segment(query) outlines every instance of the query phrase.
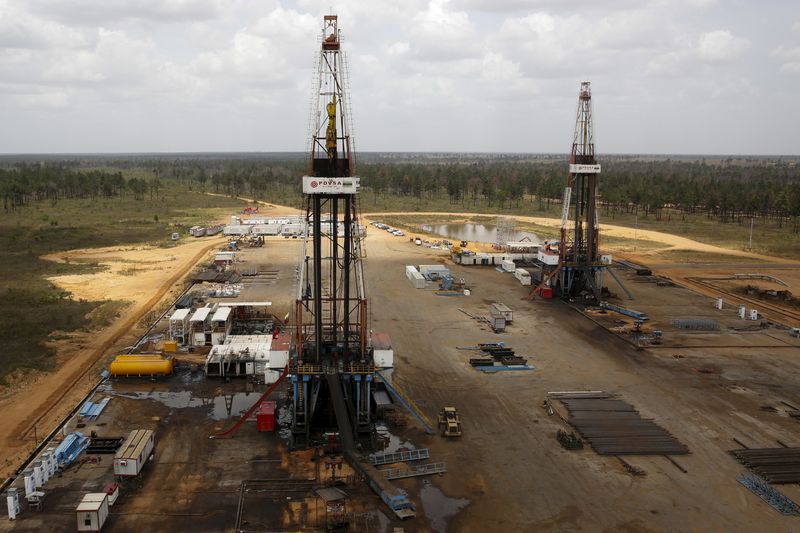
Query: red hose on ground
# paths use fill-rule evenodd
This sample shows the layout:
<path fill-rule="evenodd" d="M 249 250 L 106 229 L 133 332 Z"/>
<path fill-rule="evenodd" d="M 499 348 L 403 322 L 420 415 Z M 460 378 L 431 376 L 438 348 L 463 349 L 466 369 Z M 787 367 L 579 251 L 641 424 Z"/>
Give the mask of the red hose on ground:
<path fill-rule="evenodd" d="M 279 385 L 286 377 L 288 374 L 289 367 L 287 365 L 276 382 L 271 385 L 267 390 L 242 416 L 234 425 L 224 431 L 210 436 L 209 438 L 232 438 L 234 434 L 256 410 L 261 404 Z"/>

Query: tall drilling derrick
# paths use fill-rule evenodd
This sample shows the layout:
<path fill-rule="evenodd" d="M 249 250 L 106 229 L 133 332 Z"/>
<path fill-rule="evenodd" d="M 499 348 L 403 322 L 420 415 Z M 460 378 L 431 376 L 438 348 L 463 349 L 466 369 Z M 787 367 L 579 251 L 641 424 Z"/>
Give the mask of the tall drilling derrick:
<path fill-rule="evenodd" d="M 599 228 L 597 213 L 598 179 L 601 166 L 596 162 L 593 132 L 591 91 L 589 82 L 581 82 L 569 168 L 569 174 L 563 200 L 561 239 L 559 247 L 560 267 L 558 274 L 559 291 L 563 297 L 573 297 L 581 295 L 592 296 L 599 301 L 602 285 L 602 275 L 604 267 L 598 253 Z"/>
<path fill-rule="evenodd" d="M 362 259 L 362 229 L 358 224 L 357 199 L 360 179 L 355 176 L 349 118 L 346 63 L 341 47 L 337 16 L 325 16 L 313 99 L 317 101 L 313 109 L 309 175 L 302 177 L 306 203 L 306 233 L 293 319 L 295 328 L 292 350 L 293 431 L 296 443 L 309 443 L 312 434 L 338 429 L 344 445 L 352 445 L 353 438 L 370 431 L 370 390 L 375 369 L 370 359 L 369 332 Z"/>

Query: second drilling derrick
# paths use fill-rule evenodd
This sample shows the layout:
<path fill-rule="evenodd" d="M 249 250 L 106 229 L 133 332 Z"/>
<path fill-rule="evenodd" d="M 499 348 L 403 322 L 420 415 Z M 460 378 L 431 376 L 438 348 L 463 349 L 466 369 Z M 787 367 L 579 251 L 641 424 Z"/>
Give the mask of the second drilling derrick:
<path fill-rule="evenodd" d="M 598 253 L 599 239 L 599 229 L 597 208 L 598 190 L 598 178 L 601 168 L 596 160 L 593 132 L 591 91 L 589 82 L 581 82 L 569 167 L 569 173 L 564 195 L 559 256 L 558 289 L 563 297 L 574 297 L 581 296 L 600 299 L 603 281 L 603 271 L 605 267 Z"/>
<path fill-rule="evenodd" d="M 306 236 L 293 320 L 295 328 L 292 352 L 293 433 L 297 444 L 309 444 L 312 434 L 338 430 L 343 447 L 352 447 L 355 438 L 370 431 L 370 395 L 375 368 L 371 361 L 368 321 L 362 262 L 362 229 L 358 223 L 357 198 L 360 180 L 354 173 L 355 164 L 350 133 L 346 63 L 341 47 L 337 16 L 324 16 L 313 108 L 309 175 L 303 177 L 303 189 L 306 199 Z"/>

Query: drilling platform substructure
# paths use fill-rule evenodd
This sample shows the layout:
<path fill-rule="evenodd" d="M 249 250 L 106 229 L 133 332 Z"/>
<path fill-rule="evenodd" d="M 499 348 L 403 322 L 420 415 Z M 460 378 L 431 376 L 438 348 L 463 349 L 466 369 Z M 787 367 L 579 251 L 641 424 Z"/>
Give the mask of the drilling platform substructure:
<path fill-rule="evenodd" d="M 598 177 L 602 168 L 596 159 L 593 131 L 592 106 L 590 82 L 581 82 L 569 167 L 569 174 L 564 194 L 559 252 L 559 266 L 557 282 L 557 288 L 561 296 L 566 298 L 579 297 L 600 299 L 603 285 L 603 272 L 607 265 L 603 263 L 598 252 L 599 242 L 599 229 L 597 203 L 598 195 Z"/>
<path fill-rule="evenodd" d="M 369 435 L 372 429 L 370 400 L 375 368 L 372 358 L 363 270 L 363 229 L 358 222 L 358 205 L 359 179 L 355 174 L 355 161 L 350 130 L 350 117 L 346 58 L 342 52 L 337 17 L 331 14 L 324 18 L 317 73 L 312 101 L 310 169 L 302 184 L 306 202 L 306 231 L 296 300 L 293 312 L 294 332 L 290 370 L 292 376 L 293 438 L 294 446 L 308 446 L 322 433 L 338 431 L 342 447 L 352 449 L 359 438 Z"/>

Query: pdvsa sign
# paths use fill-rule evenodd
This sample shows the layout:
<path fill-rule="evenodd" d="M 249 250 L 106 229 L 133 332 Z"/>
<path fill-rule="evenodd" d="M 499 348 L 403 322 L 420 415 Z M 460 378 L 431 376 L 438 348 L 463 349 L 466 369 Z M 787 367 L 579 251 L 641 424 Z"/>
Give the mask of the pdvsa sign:
<path fill-rule="evenodd" d="M 601 173 L 601 165 L 599 164 L 587 165 L 589 164 L 569 164 L 569 172 L 575 174 L 597 174 Z"/>
<path fill-rule="evenodd" d="M 303 192 L 306 194 L 354 194 L 358 192 L 360 188 L 360 179 L 356 177 L 341 177 L 323 178 L 317 177 L 303 176 Z"/>

